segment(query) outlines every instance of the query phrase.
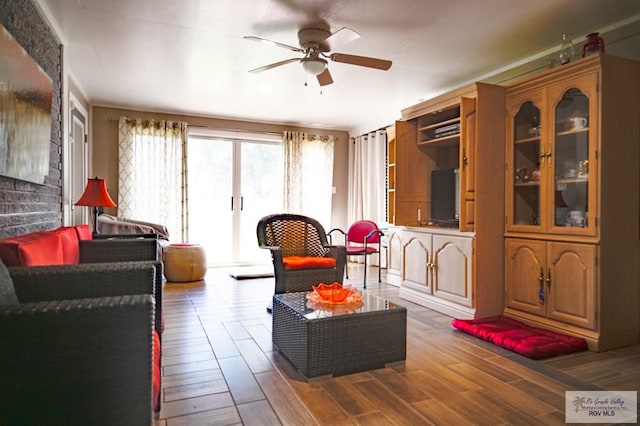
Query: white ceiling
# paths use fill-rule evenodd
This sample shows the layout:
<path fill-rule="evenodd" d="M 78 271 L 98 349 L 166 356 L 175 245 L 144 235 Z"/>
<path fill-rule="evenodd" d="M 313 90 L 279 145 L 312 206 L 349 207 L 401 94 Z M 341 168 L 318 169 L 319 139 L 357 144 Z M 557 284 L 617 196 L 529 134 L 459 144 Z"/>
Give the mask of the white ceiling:
<path fill-rule="evenodd" d="M 600 30 L 605 38 L 607 52 L 640 59 L 640 0 L 217 0 L 36 0 L 63 41 L 67 57 L 67 69 L 92 104 L 175 113 L 348 130 L 355 134 L 388 125 L 398 118 L 402 109 L 456 86 L 478 79 L 485 80 L 497 72 L 534 59 L 541 63 L 556 56 L 563 32 L 572 34 L 578 54 L 587 33 Z M 254 35 L 298 47 L 297 30 L 308 21 L 323 19 L 333 31 L 345 26 L 359 32 L 361 37 L 332 51 L 393 60 L 389 72 L 332 62 L 329 67 L 335 83 L 321 89 L 314 76 L 306 77 L 300 63 L 292 63 L 254 75 L 247 70 L 300 55 L 288 50 L 243 39 L 244 35 Z"/>

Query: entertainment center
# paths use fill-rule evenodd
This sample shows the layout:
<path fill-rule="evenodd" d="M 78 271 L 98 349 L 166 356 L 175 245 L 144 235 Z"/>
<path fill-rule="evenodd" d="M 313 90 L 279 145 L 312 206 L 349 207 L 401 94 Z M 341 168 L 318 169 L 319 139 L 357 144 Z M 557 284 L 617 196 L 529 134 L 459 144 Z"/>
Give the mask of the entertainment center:
<path fill-rule="evenodd" d="M 400 297 L 460 319 L 480 318 L 501 314 L 541 327 L 585 338 L 591 350 L 600 351 L 636 344 L 640 341 L 640 204 L 638 161 L 640 157 L 640 63 L 602 54 L 597 54 L 517 80 L 505 86 L 475 83 L 403 110 L 401 119 L 388 130 L 388 281 L 400 287 Z"/>
<path fill-rule="evenodd" d="M 389 247 L 388 278 L 391 283 L 399 285 L 401 297 L 459 318 L 483 317 L 503 312 L 503 274 L 504 186 L 505 90 L 501 86 L 482 83 L 475 83 L 403 110 L 402 117 L 388 134 L 389 157 L 396 160 L 389 165 L 388 175 L 394 174 L 394 186 L 389 201 Z M 480 288 L 478 282 L 489 283 Z M 479 210 L 475 206 L 490 206 Z"/>

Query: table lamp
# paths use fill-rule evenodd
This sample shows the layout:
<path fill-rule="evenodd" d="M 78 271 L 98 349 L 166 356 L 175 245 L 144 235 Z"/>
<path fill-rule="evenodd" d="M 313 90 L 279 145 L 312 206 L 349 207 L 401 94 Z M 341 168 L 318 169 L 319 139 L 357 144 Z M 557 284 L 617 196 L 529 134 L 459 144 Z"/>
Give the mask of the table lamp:
<path fill-rule="evenodd" d="M 80 198 L 75 204 L 79 206 L 88 206 L 94 208 L 94 234 L 98 234 L 97 222 L 98 210 L 99 207 L 116 207 L 115 203 L 111 198 L 106 187 L 105 180 L 97 177 L 93 178 L 89 178 L 84 192 Z"/>

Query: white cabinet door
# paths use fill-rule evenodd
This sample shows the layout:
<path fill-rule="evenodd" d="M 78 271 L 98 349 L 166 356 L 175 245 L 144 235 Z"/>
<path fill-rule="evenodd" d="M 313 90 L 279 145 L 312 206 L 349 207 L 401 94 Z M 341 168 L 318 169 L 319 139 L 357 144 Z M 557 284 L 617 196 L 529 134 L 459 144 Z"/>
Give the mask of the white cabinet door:
<path fill-rule="evenodd" d="M 460 237 L 445 235 L 433 235 L 432 245 L 433 259 L 432 263 L 434 272 L 433 291 L 434 296 L 466 306 L 472 307 L 473 305 L 472 253 L 472 238 Z"/>
<path fill-rule="evenodd" d="M 473 254 L 474 240 L 473 235 L 463 235 L 436 229 L 427 231 L 422 229 L 418 231 L 402 230 L 402 253 L 403 261 L 400 297 L 430 308 L 454 317 L 467 318 L 473 318 L 475 306 L 473 279 Z"/>
<path fill-rule="evenodd" d="M 428 294 L 432 294 L 432 279 L 431 274 L 432 270 L 429 266 L 431 257 L 431 243 L 432 237 L 430 234 L 414 233 L 405 233 L 406 238 L 403 247 L 403 273 L 402 286 Z"/>

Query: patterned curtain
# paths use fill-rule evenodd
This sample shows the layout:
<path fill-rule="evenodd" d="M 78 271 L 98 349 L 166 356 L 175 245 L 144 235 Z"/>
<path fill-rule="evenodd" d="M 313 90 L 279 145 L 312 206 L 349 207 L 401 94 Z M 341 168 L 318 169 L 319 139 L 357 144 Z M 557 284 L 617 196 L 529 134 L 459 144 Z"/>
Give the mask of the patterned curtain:
<path fill-rule="evenodd" d="M 284 204 L 286 212 L 302 214 L 318 220 L 326 229 L 330 229 L 331 221 L 333 175 L 334 136 L 328 136 L 310 135 L 306 133 L 285 131 L 283 135 L 283 141 L 285 165 Z"/>
<path fill-rule="evenodd" d="M 186 161 L 187 123 L 181 122 L 144 120 L 121 117 L 119 121 L 119 177 L 118 216 L 161 224 L 168 228 L 171 241 L 187 241 L 187 208 Z"/>

